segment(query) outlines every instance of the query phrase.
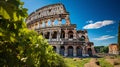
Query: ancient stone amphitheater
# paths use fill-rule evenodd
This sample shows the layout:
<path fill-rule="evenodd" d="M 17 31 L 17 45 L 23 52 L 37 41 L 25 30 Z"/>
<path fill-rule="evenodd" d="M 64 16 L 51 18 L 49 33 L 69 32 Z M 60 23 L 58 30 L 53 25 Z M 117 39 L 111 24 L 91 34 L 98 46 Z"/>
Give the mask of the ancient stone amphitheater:
<path fill-rule="evenodd" d="M 51 4 L 38 9 L 30 14 L 26 20 L 27 26 L 30 29 L 32 29 L 36 31 L 40 34 L 44 36 L 43 37 L 47 39 L 50 45 L 53 46 L 54 50 L 58 53 L 64 56 L 74 56 L 72 57 L 81 56 L 91 56 L 95 54 L 93 42 L 89 42 L 89 39 L 87 34 L 87 30 L 76 30 L 76 24 L 71 24 L 69 16 L 69 12 L 67 12 L 64 5 L 60 3 L 56 3 L 58 4 Z"/>

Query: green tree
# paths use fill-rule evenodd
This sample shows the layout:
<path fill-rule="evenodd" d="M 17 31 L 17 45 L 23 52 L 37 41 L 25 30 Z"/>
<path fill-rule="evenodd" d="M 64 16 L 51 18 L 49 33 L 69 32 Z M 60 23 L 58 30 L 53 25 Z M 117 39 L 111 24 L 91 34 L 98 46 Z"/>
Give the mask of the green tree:
<path fill-rule="evenodd" d="M 100 52 L 103 53 L 108 53 L 108 46 L 103 46 L 105 47 L 100 48 Z"/>
<path fill-rule="evenodd" d="M 0 67 L 32 67 L 65 67 L 64 61 L 62 57 L 54 52 L 52 46 L 50 46 L 47 42 L 42 36 L 38 35 L 38 33 L 34 31 L 28 30 L 24 21 L 24 20 L 27 16 L 27 9 L 22 7 L 24 3 L 19 0 L 1 0 L 0 3 Z"/>

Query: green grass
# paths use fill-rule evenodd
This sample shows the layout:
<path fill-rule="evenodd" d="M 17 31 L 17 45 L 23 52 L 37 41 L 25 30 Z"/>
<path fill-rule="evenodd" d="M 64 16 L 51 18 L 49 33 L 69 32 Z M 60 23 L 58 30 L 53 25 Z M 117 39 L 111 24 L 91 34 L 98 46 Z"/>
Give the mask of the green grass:
<path fill-rule="evenodd" d="M 75 60 L 72 58 L 66 58 L 64 59 L 67 66 L 70 67 L 84 67 L 84 64 L 88 63 L 90 59 L 91 58 L 84 58 L 82 59 L 78 58 Z"/>
<path fill-rule="evenodd" d="M 98 59 L 99 62 L 101 67 L 115 67 L 113 65 L 108 62 L 103 58 Z"/>

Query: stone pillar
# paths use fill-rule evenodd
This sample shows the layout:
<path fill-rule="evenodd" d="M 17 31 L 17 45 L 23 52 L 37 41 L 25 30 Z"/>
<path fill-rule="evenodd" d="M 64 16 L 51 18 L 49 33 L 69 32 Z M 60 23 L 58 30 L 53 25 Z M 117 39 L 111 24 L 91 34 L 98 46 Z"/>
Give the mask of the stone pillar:
<path fill-rule="evenodd" d="M 52 31 L 50 30 L 49 40 L 53 39 L 52 38 Z"/>
<path fill-rule="evenodd" d="M 60 45 L 57 45 L 57 50 L 56 51 L 59 55 L 60 51 Z"/>
<path fill-rule="evenodd" d="M 42 21 L 40 21 L 39 24 L 39 28 L 42 28 Z"/>
<path fill-rule="evenodd" d="M 43 30 L 43 36 L 45 39 L 45 32 Z"/>
<path fill-rule="evenodd" d="M 61 31 L 61 29 L 59 29 L 58 36 L 58 41 L 60 41 Z"/>
<path fill-rule="evenodd" d="M 73 46 L 73 56 L 76 57 L 77 55 L 76 46 Z"/>
<path fill-rule="evenodd" d="M 95 50 L 93 45 L 91 46 L 93 57 L 95 54 Z"/>
<path fill-rule="evenodd" d="M 45 23 L 45 27 L 48 27 L 48 23 L 46 19 Z"/>
<path fill-rule="evenodd" d="M 58 18 L 58 23 L 59 27 L 62 23 L 61 21 L 63 20 L 60 18 Z"/>
<path fill-rule="evenodd" d="M 57 41 L 59 41 L 60 37 L 60 30 L 58 30 L 57 35 Z"/>
<path fill-rule="evenodd" d="M 70 21 L 69 16 L 68 14 L 65 18 L 66 22 L 66 25 L 70 25 Z"/>
<path fill-rule="evenodd" d="M 76 30 L 74 28 L 73 33 L 73 39 L 76 39 Z"/>
<path fill-rule="evenodd" d="M 38 21 L 38 23 L 38 30 L 40 27 L 39 28 L 40 25 Z"/>
<path fill-rule="evenodd" d="M 68 30 L 67 29 L 63 31 L 65 31 L 65 39 L 68 39 Z"/>
<path fill-rule="evenodd" d="M 68 54 L 68 46 L 65 46 L 65 50 L 64 54 L 65 58 Z"/>
<path fill-rule="evenodd" d="M 39 26 L 37 21 L 35 24 L 35 29 L 38 29 L 38 25 Z"/>
<path fill-rule="evenodd" d="M 51 26 L 54 26 L 54 19 L 51 19 Z"/>
<path fill-rule="evenodd" d="M 85 47 L 86 46 L 82 46 L 82 50 L 83 48 L 82 52 L 82 56 L 85 57 L 86 56 Z"/>

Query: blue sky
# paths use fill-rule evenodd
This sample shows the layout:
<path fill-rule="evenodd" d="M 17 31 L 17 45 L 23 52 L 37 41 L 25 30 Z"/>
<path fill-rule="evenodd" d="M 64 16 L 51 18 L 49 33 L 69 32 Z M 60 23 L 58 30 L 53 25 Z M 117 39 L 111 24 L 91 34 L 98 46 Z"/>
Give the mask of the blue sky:
<path fill-rule="evenodd" d="M 79 30 L 80 28 L 81 30 L 86 29 L 88 30 L 88 35 L 91 42 L 94 42 L 94 45 L 99 46 L 108 45 L 112 43 L 117 43 L 118 24 L 118 23 L 120 19 L 120 0 L 22 0 L 24 3 L 24 7 L 27 8 L 28 8 L 28 14 L 29 14 L 37 9 L 47 5 L 61 2 L 61 3 L 65 5 L 66 9 L 70 14 L 71 23 L 77 25 L 77 29 Z"/>

